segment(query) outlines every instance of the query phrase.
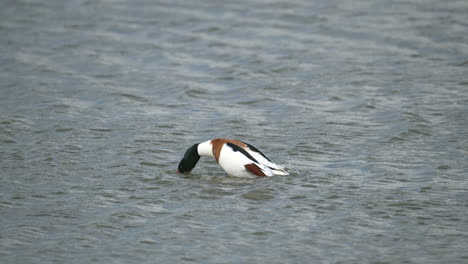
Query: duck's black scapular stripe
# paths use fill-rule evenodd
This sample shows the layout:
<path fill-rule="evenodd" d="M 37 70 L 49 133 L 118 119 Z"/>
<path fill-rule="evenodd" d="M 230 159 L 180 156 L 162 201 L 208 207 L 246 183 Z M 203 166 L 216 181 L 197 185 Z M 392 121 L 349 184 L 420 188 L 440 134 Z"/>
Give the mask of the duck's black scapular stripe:
<path fill-rule="evenodd" d="M 234 144 L 227 142 L 226 145 L 230 147 L 235 151 L 239 151 L 240 152 L 251 160 L 255 162 L 256 163 L 258 163 L 258 161 L 250 155 L 247 151 L 240 147 Z"/>
<path fill-rule="evenodd" d="M 248 148 L 249 148 L 253 151 L 257 152 L 266 159 L 271 162 L 271 160 L 263 153 L 255 147 L 247 143 L 243 142 L 242 143 L 246 144 Z"/>

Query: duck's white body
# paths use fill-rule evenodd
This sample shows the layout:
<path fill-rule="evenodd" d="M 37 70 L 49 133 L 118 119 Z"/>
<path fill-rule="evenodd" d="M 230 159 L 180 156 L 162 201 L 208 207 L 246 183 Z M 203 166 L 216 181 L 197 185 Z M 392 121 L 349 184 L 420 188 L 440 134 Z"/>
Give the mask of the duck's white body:
<path fill-rule="evenodd" d="M 225 170 L 228 175 L 238 177 L 245 177 L 250 178 L 258 176 L 288 175 L 288 173 L 280 166 L 274 163 L 270 160 L 262 153 L 257 149 L 251 145 L 237 140 L 221 138 L 210 140 L 195 145 L 188 149 L 184 157 L 179 164 L 179 171 L 184 172 L 189 172 L 195 165 L 198 161 L 199 156 L 206 156 L 215 158 L 220 166 Z"/>

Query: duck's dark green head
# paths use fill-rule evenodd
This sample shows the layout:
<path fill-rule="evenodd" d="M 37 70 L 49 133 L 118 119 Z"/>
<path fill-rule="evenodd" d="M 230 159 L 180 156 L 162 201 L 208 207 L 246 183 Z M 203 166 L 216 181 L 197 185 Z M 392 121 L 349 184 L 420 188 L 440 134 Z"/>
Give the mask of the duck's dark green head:
<path fill-rule="evenodd" d="M 195 166 L 200 158 L 200 156 L 197 149 L 198 148 L 198 144 L 194 144 L 193 146 L 188 149 L 186 151 L 184 156 L 180 162 L 178 166 L 178 172 L 181 173 L 190 173 L 191 171 Z"/>

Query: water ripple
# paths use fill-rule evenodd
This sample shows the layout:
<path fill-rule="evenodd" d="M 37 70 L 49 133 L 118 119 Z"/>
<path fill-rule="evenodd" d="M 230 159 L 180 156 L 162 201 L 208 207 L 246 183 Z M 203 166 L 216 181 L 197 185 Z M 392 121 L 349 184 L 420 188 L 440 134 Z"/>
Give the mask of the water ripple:
<path fill-rule="evenodd" d="M 0 263 L 61 262 L 77 260 L 83 262 L 198 263 L 332 262 L 388 262 L 463 263 L 466 258 L 466 127 L 467 121 L 466 75 L 468 34 L 465 21 L 468 6 L 465 2 L 409 1 L 389 4 L 362 0 L 354 3 L 291 1 L 190 2 L 184 1 L 32 1 L 7 1 L 0 10 L 2 95 L 0 103 Z M 177 165 L 189 145 L 217 137 L 232 137 L 250 142 L 289 170 L 290 176 L 250 179 L 230 177 L 212 160 L 202 157 L 190 176 L 175 173 Z"/>

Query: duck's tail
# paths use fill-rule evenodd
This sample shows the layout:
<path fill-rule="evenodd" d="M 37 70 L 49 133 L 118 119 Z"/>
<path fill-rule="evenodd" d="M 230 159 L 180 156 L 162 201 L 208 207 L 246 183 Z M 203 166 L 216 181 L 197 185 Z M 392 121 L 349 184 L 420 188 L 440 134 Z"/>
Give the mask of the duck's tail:
<path fill-rule="evenodd" d="M 283 176 L 288 175 L 290 174 L 285 170 L 283 169 L 285 168 L 280 168 L 278 169 L 272 169 L 272 171 L 274 174 L 275 175 Z"/>

